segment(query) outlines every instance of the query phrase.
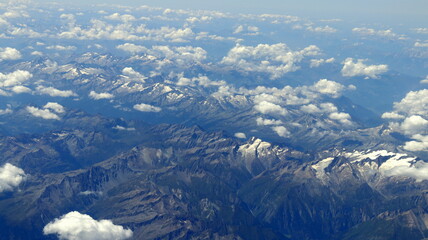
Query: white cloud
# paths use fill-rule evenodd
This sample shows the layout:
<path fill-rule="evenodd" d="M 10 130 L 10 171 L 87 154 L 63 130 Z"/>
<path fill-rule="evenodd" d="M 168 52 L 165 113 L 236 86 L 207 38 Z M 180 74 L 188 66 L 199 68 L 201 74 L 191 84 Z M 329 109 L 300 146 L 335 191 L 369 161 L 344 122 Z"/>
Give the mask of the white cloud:
<path fill-rule="evenodd" d="M 311 68 L 318 67 L 325 63 L 331 63 L 335 61 L 335 58 L 331 58 L 327 59 L 311 59 L 310 62 L 310 66 Z"/>
<path fill-rule="evenodd" d="M 350 121 L 351 117 L 348 113 L 338 112 L 334 112 L 329 115 L 329 117 L 330 119 L 335 120 L 341 123 L 341 124 L 348 125 L 352 125 L 352 122 Z"/>
<path fill-rule="evenodd" d="M 0 193 L 5 191 L 9 191 L 18 186 L 21 182 L 25 180 L 27 176 L 23 170 L 9 163 L 7 163 L 1 167 L 0 168 Z"/>
<path fill-rule="evenodd" d="M 0 48 L 0 61 L 3 60 L 16 60 L 21 58 L 22 56 L 20 52 L 18 50 L 14 48 L 7 47 L 5 48 Z"/>
<path fill-rule="evenodd" d="M 272 130 L 277 133 L 280 137 L 284 137 L 285 138 L 290 137 L 291 134 L 290 133 L 287 128 L 286 128 L 283 126 L 274 126 L 276 127 L 272 127 Z"/>
<path fill-rule="evenodd" d="M 388 66 L 383 64 L 381 65 L 368 65 L 364 64 L 364 60 L 359 58 L 355 64 L 353 58 L 347 58 L 343 63 L 344 65 L 341 71 L 342 75 L 342 76 L 349 77 L 362 76 L 366 76 L 370 78 L 378 78 L 378 75 L 384 73 L 388 71 Z"/>
<path fill-rule="evenodd" d="M 246 139 L 247 138 L 245 133 L 239 132 L 238 132 L 233 135 L 237 138 Z"/>
<path fill-rule="evenodd" d="M 335 98 L 340 96 L 342 92 L 345 88 L 342 84 L 332 81 L 326 79 L 322 79 L 313 85 L 314 89 L 314 90 L 322 94 L 329 95 L 330 95 Z"/>
<path fill-rule="evenodd" d="M 6 74 L 0 73 L 0 87 L 11 87 L 20 85 L 31 78 L 33 76 L 30 72 L 21 70 L 17 70 L 13 72 L 8 74 Z"/>
<path fill-rule="evenodd" d="M 35 117 L 37 117 L 49 120 L 50 119 L 56 120 L 60 120 L 60 117 L 54 113 L 52 112 L 48 109 L 40 109 L 35 107 L 29 106 L 26 107 L 27 112 L 28 112 Z"/>
<path fill-rule="evenodd" d="M 384 119 L 403 119 L 406 117 L 402 115 L 395 112 L 386 112 L 384 113 L 383 113 L 381 117 Z"/>
<path fill-rule="evenodd" d="M 45 235 L 52 234 L 57 234 L 60 239 L 65 240 L 123 240 L 132 237 L 133 233 L 130 229 L 125 229 L 119 225 L 114 225 L 111 220 L 94 220 L 91 216 L 77 212 L 78 211 L 74 211 L 66 214 L 56 219 L 49 223 L 44 227 L 43 232 Z"/>
<path fill-rule="evenodd" d="M 221 86 L 226 84 L 226 82 L 224 81 L 212 81 L 206 76 L 201 75 L 197 77 L 189 78 L 184 77 L 181 73 L 178 77 L 177 85 L 180 86 L 195 86 L 196 84 L 200 86 L 206 87 L 215 86 Z"/>
<path fill-rule="evenodd" d="M 256 120 L 257 125 L 260 126 L 265 126 L 276 125 L 280 125 L 284 123 L 280 120 L 271 119 L 267 119 L 260 117 L 259 116 Z"/>
<path fill-rule="evenodd" d="M 64 113 L 65 111 L 64 107 L 61 105 L 55 102 L 49 102 L 42 108 L 46 109 L 50 109 L 56 112 L 57 113 Z"/>
<path fill-rule="evenodd" d="M 399 176 L 412 178 L 416 179 L 416 181 L 428 180 L 428 163 L 425 162 L 420 160 L 415 162 L 413 158 L 409 158 L 409 160 L 407 161 L 401 160 L 396 163 L 397 165 L 389 169 L 381 171 L 386 175 L 389 176 Z"/>
<path fill-rule="evenodd" d="M 27 87 L 20 85 L 18 86 L 11 87 L 13 88 L 11 90 L 15 93 L 19 94 L 24 93 L 31 93 L 31 89 L 30 89 Z"/>
<path fill-rule="evenodd" d="M 411 91 L 399 102 L 395 102 L 394 104 L 394 108 L 397 112 L 402 113 L 404 113 L 410 116 L 413 115 L 418 115 L 428 117 L 428 89 L 422 89 L 424 90 L 416 91 Z"/>
<path fill-rule="evenodd" d="M 406 134 L 411 135 L 423 133 L 428 131 L 428 120 L 427 120 L 420 116 L 416 115 L 412 115 L 412 116 L 406 118 L 400 126 L 402 131 Z"/>
<path fill-rule="evenodd" d="M 426 79 L 421 80 L 420 83 L 425 84 L 427 84 L 428 82 L 428 75 L 424 78 Z"/>
<path fill-rule="evenodd" d="M 123 76 L 126 80 L 131 81 L 135 81 L 144 83 L 147 78 L 148 77 L 146 77 L 140 73 L 136 71 L 131 67 L 125 67 L 122 71 Z"/>
<path fill-rule="evenodd" d="M 389 38 L 404 39 L 405 37 L 405 35 L 401 35 L 394 33 L 391 29 L 383 30 L 376 30 L 371 28 L 367 28 L 363 27 L 364 28 L 353 28 L 352 30 L 353 32 L 363 36 L 375 36 Z"/>
<path fill-rule="evenodd" d="M 406 150 L 411 151 L 427 151 L 428 149 L 428 137 L 427 135 L 423 135 L 417 134 L 412 136 L 413 139 L 417 141 L 412 141 L 406 142 L 403 148 Z"/>
<path fill-rule="evenodd" d="M 146 112 L 160 112 L 162 109 L 159 107 L 153 106 L 148 104 L 140 103 L 142 104 L 137 104 L 133 106 L 133 108 L 139 111 Z"/>
<path fill-rule="evenodd" d="M 419 42 L 415 42 L 414 46 L 417 47 L 428 47 L 428 42 L 421 42 L 417 41 Z"/>
<path fill-rule="evenodd" d="M 104 92 L 102 93 L 98 93 L 94 91 L 92 91 L 89 93 L 89 97 L 95 100 L 105 99 L 109 99 L 114 98 L 114 95 L 109 93 Z"/>
<path fill-rule="evenodd" d="M 322 110 L 314 104 L 307 104 L 309 105 L 305 105 L 301 106 L 300 110 L 307 113 L 314 114 L 318 113 L 322 113 Z"/>
<path fill-rule="evenodd" d="M 109 20 L 120 21 L 124 22 L 135 21 L 136 19 L 135 17 L 129 14 L 124 14 L 122 15 L 118 13 L 114 13 L 108 16 L 105 16 L 104 18 Z"/>
<path fill-rule="evenodd" d="M 247 73 L 252 72 L 261 72 L 270 74 L 272 80 L 283 76 L 284 74 L 298 70 L 300 68 L 296 64 L 302 61 L 303 58 L 307 56 L 314 56 L 319 54 L 319 48 L 313 45 L 307 47 L 300 51 L 292 51 L 283 43 L 270 45 L 268 44 L 260 44 L 254 47 L 250 46 L 237 45 L 228 52 L 227 56 L 222 59 L 221 63 L 234 68 L 239 71 Z"/>
<path fill-rule="evenodd" d="M 54 97 L 67 97 L 78 96 L 73 91 L 69 90 L 61 90 L 51 87 L 38 86 L 36 89 L 38 93 L 43 94 L 45 94 Z"/>
<path fill-rule="evenodd" d="M 264 101 L 263 101 L 254 106 L 254 108 L 255 110 L 263 114 L 268 114 L 281 115 L 285 115 L 287 114 L 287 110 L 283 108 L 279 105 L 270 102 Z"/>
<path fill-rule="evenodd" d="M 124 51 L 129 52 L 132 54 L 135 54 L 143 52 L 147 52 L 149 50 L 145 47 L 140 45 L 136 45 L 131 43 L 127 43 L 120 45 L 116 46 L 116 48 Z"/>
<path fill-rule="evenodd" d="M 328 26 L 320 27 L 315 27 L 315 28 L 311 26 L 307 27 L 307 30 L 312 32 L 323 33 L 333 33 L 337 32 L 337 29 L 331 27 L 327 25 Z"/>
<path fill-rule="evenodd" d="M 66 46 L 58 45 L 54 45 L 52 46 L 48 46 L 45 48 L 51 50 L 66 51 L 75 51 L 76 49 L 76 47 L 74 46 Z"/>
<path fill-rule="evenodd" d="M 415 31 L 416 33 L 423 34 L 428 34 L 428 28 L 415 28 L 411 30 Z"/>
<path fill-rule="evenodd" d="M 4 109 L 0 109 L 0 115 L 2 115 L 9 114 L 13 112 L 10 108 L 9 106 L 8 108 Z"/>
<path fill-rule="evenodd" d="M 137 129 L 133 128 L 127 128 L 119 125 L 115 125 L 117 126 L 113 127 L 113 129 L 125 131 L 134 131 Z"/>

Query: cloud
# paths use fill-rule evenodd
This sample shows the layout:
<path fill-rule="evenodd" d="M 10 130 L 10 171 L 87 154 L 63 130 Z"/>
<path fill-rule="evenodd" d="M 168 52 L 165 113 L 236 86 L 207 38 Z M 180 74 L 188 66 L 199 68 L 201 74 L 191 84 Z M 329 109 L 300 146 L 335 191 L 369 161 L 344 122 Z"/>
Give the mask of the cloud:
<path fill-rule="evenodd" d="M 21 86 L 16 86 L 12 87 L 11 91 L 12 90 L 15 93 L 19 94 L 24 93 L 31 93 L 31 89 L 30 89 L 27 87 L 20 85 Z"/>
<path fill-rule="evenodd" d="M 38 93 L 48 95 L 52 97 L 67 97 L 78 96 L 73 91 L 69 90 L 61 90 L 51 87 L 38 86 L 36 89 Z"/>
<path fill-rule="evenodd" d="M 274 45 L 264 44 L 260 44 L 254 47 L 250 46 L 237 45 L 229 51 L 227 55 L 222 59 L 221 64 L 224 64 L 244 73 L 259 72 L 270 74 L 270 79 L 276 79 L 282 77 L 284 74 L 298 70 L 300 68 L 296 64 L 302 61 L 305 56 L 314 56 L 319 54 L 320 50 L 319 48 L 313 45 L 307 47 L 300 51 L 291 51 L 284 43 L 272 44 Z"/>
<path fill-rule="evenodd" d="M 339 97 L 345 88 L 342 84 L 332 81 L 326 79 L 322 79 L 313 85 L 314 90 L 322 94 L 329 95 L 330 95 L 335 98 Z"/>
<path fill-rule="evenodd" d="M 414 46 L 417 47 L 428 47 L 428 42 L 421 42 L 417 41 L 419 42 L 415 42 Z"/>
<path fill-rule="evenodd" d="M 237 138 L 246 139 L 247 138 L 245 133 L 239 132 L 238 132 L 233 135 Z"/>
<path fill-rule="evenodd" d="M 0 61 L 5 60 L 16 60 L 21 58 L 22 56 L 20 52 L 17 49 L 13 48 L 8 47 L 4 48 L 0 48 Z"/>
<path fill-rule="evenodd" d="M 95 100 L 105 99 L 109 99 L 114 98 L 114 95 L 109 93 L 104 92 L 102 93 L 96 93 L 95 91 L 91 91 L 89 94 L 89 97 Z"/>
<path fill-rule="evenodd" d="M 394 104 L 394 108 L 397 112 L 402 113 L 403 113 L 409 116 L 414 115 L 418 115 L 428 117 L 428 89 L 422 89 L 424 90 L 416 91 L 411 91 L 399 102 L 395 102 Z"/>
<path fill-rule="evenodd" d="M 26 109 L 27 113 L 28 112 L 35 117 L 37 117 L 49 120 L 51 119 L 54 120 L 60 120 L 60 117 L 54 113 L 52 112 L 48 109 L 40 109 L 35 107 L 29 106 L 27 106 Z"/>
<path fill-rule="evenodd" d="M 412 30 L 419 34 L 428 34 L 428 28 L 415 28 L 413 29 Z"/>
<path fill-rule="evenodd" d="M 146 77 L 140 73 L 136 71 L 131 67 L 126 67 L 122 70 L 123 78 L 124 78 L 129 81 L 135 81 L 144 83 L 147 78 L 148 77 Z"/>
<path fill-rule="evenodd" d="M 146 112 L 160 112 L 162 109 L 159 107 L 153 106 L 148 104 L 140 103 L 142 104 L 137 104 L 133 106 L 134 109 L 139 111 Z"/>
<path fill-rule="evenodd" d="M 353 32 L 363 36 L 374 36 L 387 38 L 391 38 L 404 39 L 405 37 L 405 35 L 401 35 L 394 33 L 391 29 L 383 30 L 376 30 L 371 28 L 367 28 L 363 27 L 364 28 L 353 28 L 352 30 Z"/>
<path fill-rule="evenodd" d="M 136 19 L 135 17 L 129 14 L 124 14 L 122 15 L 118 13 L 114 13 L 108 16 L 105 16 L 104 18 L 109 20 L 120 21 L 124 22 L 135 21 Z"/>
<path fill-rule="evenodd" d="M 327 59 L 311 59 L 310 62 L 310 66 L 311 68 L 318 67 L 325 63 L 331 63 L 335 61 L 335 58 L 331 58 Z"/>
<path fill-rule="evenodd" d="M 348 113 L 338 112 L 334 112 L 329 115 L 329 117 L 330 119 L 335 120 L 341 123 L 341 124 L 348 125 L 352 125 L 352 122 L 350 121 L 351 117 Z"/>
<path fill-rule="evenodd" d="M 77 212 L 78 211 L 74 211 L 66 214 L 56 219 L 49 223 L 44 227 L 43 232 L 45 235 L 52 234 L 57 234 L 60 240 L 114 240 L 119 240 L 127 239 L 133 236 L 133 232 L 129 229 L 125 229 L 121 226 L 112 224 L 114 223 L 110 220 L 94 220 L 91 216 Z"/>
<path fill-rule="evenodd" d="M 1 167 L 0 168 L 0 193 L 5 191 L 9 191 L 18 186 L 23 181 L 27 178 L 27 176 L 23 170 L 9 163 L 7 163 Z"/>
<path fill-rule="evenodd" d="M 198 77 L 188 78 L 187 78 L 183 76 L 185 74 L 179 74 L 177 83 L 175 83 L 179 86 L 193 86 L 197 85 L 205 87 L 216 86 L 221 86 L 226 84 L 226 82 L 224 81 L 211 81 L 207 76 L 199 75 Z"/>
<path fill-rule="evenodd" d="M 384 73 L 388 71 L 388 65 L 365 65 L 363 59 L 358 59 L 356 63 L 354 63 L 354 59 L 352 58 L 347 58 L 343 63 L 344 65 L 341 71 L 342 75 L 342 76 L 349 77 L 362 76 L 366 76 L 370 78 L 378 78 L 377 74 L 378 75 Z"/>
<path fill-rule="evenodd" d="M 66 46 L 58 45 L 54 45 L 52 46 L 47 46 L 46 49 L 51 50 L 66 51 L 75 51 L 76 49 L 76 47 L 74 46 Z"/>
<path fill-rule="evenodd" d="M 31 78 L 33 76 L 30 72 L 22 70 L 17 70 L 13 72 L 8 74 L 6 74 L 0 73 L 0 87 L 11 87 L 15 86 L 20 85 Z"/>
<path fill-rule="evenodd" d="M 258 117 L 256 120 L 257 125 L 260 126 L 265 126 L 276 125 L 280 125 L 284 123 L 280 120 L 270 119 L 265 119 L 261 117 Z"/>
<path fill-rule="evenodd" d="M 135 54 L 143 52 L 147 52 L 149 50 L 145 47 L 140 45 L 136 45 L 131 43 L 127 43 L 120 45 L 116 46 L 116 48 L 130 53 L 133 54 Z"/>
<path fill-rule="evenodd" d="M 406 117 L 402 115 L 395 112 L 386 112 L 384 113 L 383 113 L 381 117 L 384 119 L 403 119 Z"/>
<path fill-rule="evenodd" d="M 425 84 L 427 84 L 428 82 L 428 75 L 424 78 L 426 79 L 421 80 L 420 83 Z"/>
<path fill-rule="evenodd" d="M 274 126 L 276 127 L 272 127 L 272 130 L 277 133 L 280 137 L 282 137 L 286 138 L 291 136 L 290 132 L 283 126 Z"/>
<path fill-rule="evenodd" d="M 113 127 L 113 129 L 124 131 L 134 131 L 137 129 L 133 128 L 127 128 L 119 125 L 115 125 L 117 126 Z"/>
<path fill-rule="evenodd" d="M 10 108 L 10 106 L 9 106 L 5 109 L 0 109 L 0 115 L 2 115 L 9 114 L 13 112 Z"/>
<path fill-rule="evenodd" d="M 307 27 L 307 30 L 312 32 L 321 33 L 333 33 L 337 32 L 337 29 L 331 27 L 327 25 L 328 26 L 320 27 L 315 27 L 315 28 L 311 26 Z"/>
<path fill-rule="evenodd" d="M 254 106 L 254 108 L 255 110 L 263 114 L 268 114 L 281 115 L 285 115 L 287 114 L 287 110 L 283 108 L 279 105 L 270 102 L 264 101 L 263 101 Z"/>
<path fill-rule="evenodd" d="M 64 107 L 61 105 L 55 102 L 49 102 L 42 108 L 46 109 L 50 109 L 56 112 L 57 113 L 64 113 L 65 111 Z"/>
<path fill-rule="evenodd" d="M 412 178 L 416 179 L 416 181 L 428 180 L 428 163 L 425 162 L 420 160 L 415 162 L 414 158 L 409 158 L 409 161 L 401 160 L 396 161 L 397 166 L 395 166 L 389 169 L 383 170 L 381 169 L 383 174 L 387 175 L 388 176 L 399 176 Z M 385 163 L 387 163 L 393 160 L 390 160 Z"/>
<path fill-rule="evenodd" d="M 406 150 L 411 151 L 427 151 L 428 149 L 428 137 L 427 135 L 423 135 L 417 134 L 412 136 L 413 139 L 417 141 L 412 141 L 406 142 L 404 146 L 402 147 Z"/>
<path fill-rule="evenodd" d="M 402 131 L 406 134 L 411 135 L 417 134 L 424 133 L 428 132 L 428 120 L 420 116 L 416 115 L 412 115 L 412 116 L 406 118 L 402 123 L 400 127 Z"/>

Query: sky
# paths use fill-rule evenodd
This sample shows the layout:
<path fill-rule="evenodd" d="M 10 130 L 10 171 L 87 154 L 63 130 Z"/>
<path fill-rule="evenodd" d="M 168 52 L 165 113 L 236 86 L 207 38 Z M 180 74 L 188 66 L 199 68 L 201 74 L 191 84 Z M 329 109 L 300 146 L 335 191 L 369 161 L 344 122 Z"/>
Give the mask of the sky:
<path fill-rule="evenodd" d="M 340 18 L 350 20 L 372 21 L 378 23 L 402 23 L 415 25 L 420 24 L 423 28 L 422 24 L 427 25 L 428 15 L 428 0 L 361 0 L 357 1 L 343 0 L 293 0 L 295 1 L 287 0 L 217 0 L 213 1 L 191 0 L 122 0 L 119 4 L 126 5 L 146 5 L 179 9 L 198 9 L 217 10 L 235 13 L 272 13 L 290 15 L 296 15 L 301 17 L 316 18 Z M 75 0 L 74 3 L 81 3 L 86 4 L 90 3 L 99 4 L 107 3 L 116 5 L 119 1 L 111 0 Z M 56 0 L 59 2 L 69 2 L 69 0 Z"/>

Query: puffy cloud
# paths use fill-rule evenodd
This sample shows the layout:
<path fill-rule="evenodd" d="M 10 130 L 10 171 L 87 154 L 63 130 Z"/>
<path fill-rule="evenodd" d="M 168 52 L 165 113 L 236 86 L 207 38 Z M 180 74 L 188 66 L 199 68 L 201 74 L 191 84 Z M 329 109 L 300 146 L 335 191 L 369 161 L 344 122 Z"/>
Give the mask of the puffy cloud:
<path fill-rule="evenodd" d="M 9 114 L 13 112 L 8 105 L 8 108 L 4 109 L 0 109 L 0 115 L 2 115 Z"/>
<path fill-rule="evenodd" d="M 23 170 L 9 163 L 7 163 L 1 167 L 0 168 L 0 193 L 5 191 L 9 191 L 18 186 L 21 182 L 25 180 L 27 176 Z"/>
<path fill-rule="evenodd" d="M 420 161 L 415 161 L 414 158 L 408 158 L 408 160 L 404 159 L 394 161 L 392 160 L 387 161 L 386 163 L 391 162 L 391 164 L 395 164 L 391 168 L 387 169 L 381 169 L 382 173 L 388 176 L 399 176 L 412 178 L 416 179 L 416 181 L 428 180 L 428 164 L 423 161 L 419 160 Z M 384 163 L 383 165 L 388 165 Z"/>
<path fill-rule="evenodd" d="M 20 85 L 31 78 L 33 76 L 30 72 L 22 70 L 18 70 L 11 73 L 7 74 L 0 73 L 0 87 L 11 87 Z"/>
<path fill-rule="evenodd" d="M 405 38 L 405 35 L 399 35 L 395 33 L 390 29 L 384 30 L 376 30 L 371 28 L 367 28 L 363 27 L 364 28 L 353 28 L 352 31 L 360 35 L 367 36 L 375 36 L 389 38 L 396 38 L 401 39 Z"/>
<path fill-rule="evenodd" d="M 383 64 L 381 65 L 368 65 L 364 64 L 364 60 L 359 58 L 355 64 L 353 58 L 347 58 L 343 63 L 344 65 L 341 71 L 342 75 L 346 77 L 365 76 L 369 77 L 370 78 L 378 78 L 377 74 L 378 75 L 384 73 L 388 71 L 388 66 Z"/>
<path fill-rule="evenodd" d="M 120 45 L 116 46 L 116 48 L 124 51 L 129 52 L 133 54 L 135 54 L 143 52 L 147 52 L 149 50 L 145 47 L 140 45 L 136 45 L 131 43 L 127 43 Z"/>
<path fill-rule="evenodd" d="M 89 93 L 89 97 L 95 100 L 105 99 L 109 99 L 114 98 L 114 95 L 109 93 L 104 92 L 102 93 L 98 93 L 94 91 L 92 91 Z"/>
<path fill-rule="evenodd" d="M 402 113 L 404 113 L 410 116 L 411 115 L 418 115 L 428 117 L 428 89 L 422 89 L 424 90 L 416 91 L 411 91 L 399 102 L 395 102 L 394 104 L 394 108 L 397 112 Z"/>
<path fill-rule="evenodd" d="M 415 28 L 411 30 L 415 31 L 416 33 L 423 34 L 428 34 L 428 28 Z"/>
<path fill-rule="evenodd" d="M 420 116 L 416 115 L 412 115 L 412 116 L 406 118 L 400 126 L 402 131 L 406 134 L 410 135 L 423 133 L 428 131 L 428 120 L 427 120 Z"/>
<path fill-rule="evenodd" d="M 428 75 L 424 78 L 426 79 L 421 80 L 420 83 L 427 84 L 428 82 Z"/>
<path fill-rule="evenodd" d="M 270 74 L 272 79 L 276 79 L 289 72 L 297 71 L 299 68 L 296 64 L 302 61 L 303 58 L 307 56 L 314 56 L 319 54 L 319 48 L 313 45 L 307 47 L 300 51 L 292 51 L 283 43 L 270 45 L 268 44 L 260 44 L 254 47 L 248 46 L 237 45 L 228 52 L 227 56 L 222 59 L 221 63 L 232 67 L 239 71 L 246 72 L 261 72 Z"/>
<path fill-rule="evenodd" d="M 331 27 L 327 25 L 328 26 L 320 27 L 315 27 L 315 28 L 311 26 L 307 27 L 307 30 L 312 32 L 321 33 L 333 33 L 337 32 L 337 29 Z"/>
<path fill-rule="evenodd" d="M 20 85 L 18 86 L 11 87 L 13 88 L 11 90 L 15 93 L 19 94 L 24 93 L 31 93 L 31 89 L 30 89 L 27 87 Z"/>
<path fill-rule="evenodd" d="M 56 219 L 49 223 L 44 227 L 43 232 L 45 235 L 52 234 L 57 234 L 60 239 L 65 240 L 113 240 L 111 239 L 120 240 L 127 239 L 133 236 L 133 232 L 129 229 L 125 229 L 121 226 L 113 224 L 112 220 L 94 220 L 91 216 L 77 212 L 78 211 L 74 211 L 66 214 Z"/>
<path fill-rule="evenodd" d="M 109 20 L 120 21 L 124 22 L 135 21 L 136 19 L 135 17 L 129 14 L 124 14 L 122 15 L 118 13 L 114 13 L 108 16 L 105 16 L 104 18 Z"/>
<path fill-rule="evenodd" d="M 29 106 L 26 107 L 27 112 L 28 112 L 35 117 L 37 117 L 49 120 L 51 119 L 54 120 L 60 120 L 60 117 L 56 114 L 52 112 L 48 109 L 40 109 L 35 107 Z"/>
<path fill-rule="evenodd" d="M 159 107 L 153 106 L 148 104 L 140 103 L 142 104 L 137 104 L 133 106 L 134 109 L 139 111 L 146 112 L 160 112 L 162 109 Z"/>
<path fill-rule="evenodd" d="M 384 119 L 403 119 L 406 117 L 402 115 L 395 112 L 386 112 L 384 113 L 383 113 L 381 117 Z"/>
<path fill-rule="evenodd" d="M 284 137 L 285 138 L 290 137 L 291 134 L 290 133 L 287 128 L 286 128 L 283 126 L 274 126 L 276 127 L 272 127 L 272 130 L 277 133 L 280 137 Z"/>
<path fill-rule="evenodd" d="M 419 42 L 415 42 L 414 46 L 417 47 L 428 47 L 428 42 L 421 42 L 417 41 Z"/>
<path fill-rule="evenodd" d="M 427 151 L 428 149 L 428 137 L 427 135 L 423 135 L 417 134 L 412 136 L 413 139 L 417 141 L 412 141 L 406 142 L 403 148 L 406 150 L 411 151 Z"/>
<path fill-rule="evenodd" d="M 146 77 L 140 73 L 136 71 L 131 67 L 125 67 L 122 71 L 123 77 L 127 80 L 131 81 L 135 81 L 144 83 L 147 78 L 148 77 Z"/>
<path fill-rule="evenodd" d="M 301 106 L 300 110 L 307 113 L 314 114 L 318 113 L 322 113 L 322 110 L 314 104 L 307 104 L 309 105 L 305 105 Z"/>
<path fill-rule="evenodd" d="M 54 97 L 67 97 L 78 96 L 73 91 L 69 90 L 61 90 L 51 87 L 38 86 L 36 89 L 38 93 L 48 95 Z"/>
<path fill-rule="evenodd" d="M 55 102 L 49 102 L 42 108 L 46 109 L 50 109 L 56 112 L 57 113 L 64 113 L 65 111 L 64 107 L 61 105 Z"/>
<path fill-rule="evenodd" d="M 257 125 L 260 126 L 265 126 L 276 125 L 280 125 L 284 123 L 280 120 L 271 119 L 267 119 L 260 117 L 259 116 L 256 120 Z"/>
<path fill-rule="evenodd" d="M 76 50 L 76 47 L 74 46 L 66 46 L 58 45 L 54 45 L 52 46 L 48 46 L 45 48 L 51 50 L 66 51 L 72 51 Z"/>
<path fill-rule="evenodd" d="M 310 62 L 310 66 L 311 68 L 318 67 L 325 63 L 331 63 L 335 61 L 335 58 L 331 58 L 327 59 L 311 59 Z"/>
<path fill-rule="evenodd" d="M 332 81 L 325 79 L 321 79 L 313 86 L 315 91 L 319 92 L 319 93 L 327 95 L 331 95 L 333 97 L 338 97 L 342 94 L 341 93 L 345 88 L 342 84 Z"/>
<path fill-rule="evenodd" d="M 236 27 L 233 33 L 236 34 L 244 33 L 246 35 L 258 35 L 259 33 L 259 28 L 255 26 L 249 26 L 245 27 L 242 25 L 240 25 Z"/>
<path fill-rule="evenodd" d="M 200 86 L 206 87 L 215 86 L 221 86 L 226 84 L 226 82 L 224 81 L 213 81 L 211 80 L 206 76 L 201 75 L 197 77 L 189 78 L 184 77 L 182 73 L 181 76 L 179 76 L 177 83 L 178 86 L 195 86 L 196 84 Z"/>
<path fill-rule="evenodd" d="M 255 110 L 263 114 L 268 114 L 281 115 L 285 115 L 287 114 L 287 110 L 283 108 L 279 105 L 270 102 L 264 101 L 263 101 L 254 106 L 254 108 Z"/>
<path fill-rule="evenodd" d="M 335 120 L 341 123 L 341 124 L 348 125 L 352 125 L 352 122 L 350 121 L 351 117 L 348 113 L 338 112 L 334 112 L 329 115 L 329 117 L 330 119 Z"/>
<path fill-rule="evenodd" d="M 3 60 L 16 60 L 21 58 L 22 56 L 20 52 L 18 50 L 14 48 L 7 47 L 5 48 L 0 48 L 0 61 Z"/>
<path fill-rule="evenodd" d="M 246 139 L 247 138 L 245 133 L 239 132 L 238 132 L 233 135 L 237 138 Z"/>

